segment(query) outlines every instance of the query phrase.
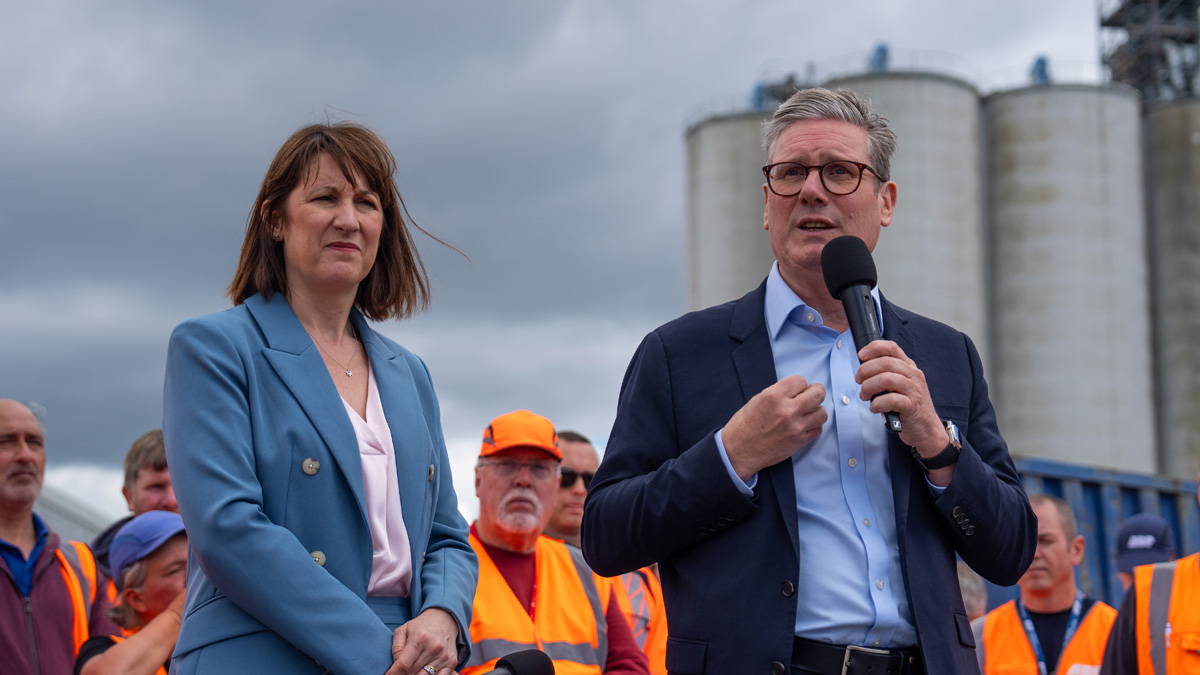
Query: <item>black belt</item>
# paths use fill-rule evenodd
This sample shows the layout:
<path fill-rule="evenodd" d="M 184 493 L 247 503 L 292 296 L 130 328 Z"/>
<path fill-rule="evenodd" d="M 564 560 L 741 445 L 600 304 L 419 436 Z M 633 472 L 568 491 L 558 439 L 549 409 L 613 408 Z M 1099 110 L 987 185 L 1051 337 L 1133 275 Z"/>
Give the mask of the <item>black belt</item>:
<path fill-rule="evenodd" d="M 792 666 L 806 669 L 826 675 L 921 675 L 925 672 L 919 651 L 916 647 L 887 649 L 878 649 L 854 646 L 842 646 L 795 637 L 792 655 Z"/>

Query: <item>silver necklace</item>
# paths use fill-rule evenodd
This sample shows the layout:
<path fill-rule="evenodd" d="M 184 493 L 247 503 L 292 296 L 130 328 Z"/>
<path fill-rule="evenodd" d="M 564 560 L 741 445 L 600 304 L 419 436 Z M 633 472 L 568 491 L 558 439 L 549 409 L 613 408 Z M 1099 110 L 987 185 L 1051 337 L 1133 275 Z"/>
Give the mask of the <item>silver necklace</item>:
<path fill-rule="evenodd" d="M 343 364 L 310 333 L 308 333 L 310 337 L 319 348 L 339 365 L 344 371 L 347 377 L 352 377 L 353 373 L 351 369 L 357 356 L 357 350 L 354 351 L 349 365 Z"/>

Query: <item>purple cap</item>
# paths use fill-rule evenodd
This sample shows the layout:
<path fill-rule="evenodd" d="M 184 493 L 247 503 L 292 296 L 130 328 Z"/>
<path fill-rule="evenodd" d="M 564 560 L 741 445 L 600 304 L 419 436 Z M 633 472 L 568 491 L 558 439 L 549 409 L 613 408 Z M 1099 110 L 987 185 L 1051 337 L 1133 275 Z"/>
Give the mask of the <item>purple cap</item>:
<path fill-rule="evenodd" d="M 138 515 L 120 528 L 112 542 L 109 555 L 110 567 L 113 573 L 113 580 L 118 590 L 122 590 L 122 575 L 127 567 L 151 554 L 174 536 L 184 532 L 184 524 L 179 514 L 167 511 L 154 510 Z"/>
<path fill-rule="evenodd" d="M 1122 572 L 1130 572 L 1136 566 L 1169 561 L 1176 557 L 1176 552 L 1173 534 L 1167 522 L 1159 516 L 1151 513 L 1140 513 L 1126 519 L 1119 529 L 1117 537 L 1117 571 Z"/>

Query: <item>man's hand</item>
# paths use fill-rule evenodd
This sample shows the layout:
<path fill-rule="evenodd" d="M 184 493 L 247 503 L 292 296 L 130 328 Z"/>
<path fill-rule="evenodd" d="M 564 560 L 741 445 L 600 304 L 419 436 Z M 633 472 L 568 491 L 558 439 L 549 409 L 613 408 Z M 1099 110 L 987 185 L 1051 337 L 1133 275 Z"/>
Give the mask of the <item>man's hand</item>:
<path fill-rule="evenodd" d="M 439 608 L 429 608 L 394 631 L 392 653 L 395 662 L 384 675 L 430 675 L 424 667 L 429 666 L 438 675 L 452 675 L 458 660 L 456 645 L 458 626 L 451 613 Z"/>
<path fill-rule="evenodd" d="M 722 440 L 733 469 L 742 480 L 746 481 L 760 470 L 788 458 L 804 445 L 817 437 L 828 416 L 822 405 L 825 397 L 824 387 L 819 384 L 809 384 L 801 375 L 793 375 L 783 379 L 754 396 L 731 418 L 722 431 Z"/>
<path fill-rule="evenodd" d="M 924 374 L 896 343 L 878 339 L 866 345 L 859 353 L 860 366 L 855 379 L 861 385 L 860 398 L 871 401 L 870 410 L 875 413 L 896 412 L 899 416 L 904 429 L 899 435 L 902 441 L 915 449 L 922 458 L 930 458 L 942 452 L 950 442 L 949 436 L 933 404 Z M 930 472 L 929 476 L 934 485 L 947 486 L 955 468 L 951 466 Z"/>

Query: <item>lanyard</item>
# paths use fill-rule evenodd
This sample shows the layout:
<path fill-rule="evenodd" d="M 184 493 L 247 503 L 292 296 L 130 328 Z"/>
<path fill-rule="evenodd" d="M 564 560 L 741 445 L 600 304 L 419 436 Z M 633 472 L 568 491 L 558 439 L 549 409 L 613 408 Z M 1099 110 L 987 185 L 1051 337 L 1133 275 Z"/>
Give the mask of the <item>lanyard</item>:
<path fill-rule="evenodd" d="M 1027 637 L 1033 649 L 1038 665 L 1039 675 L 1048 675 L 1043 651 L 1038 638 L 1035 627 L 1019 596 L 1014 602 Z M 1077 589 L 1076 596 L 1072 607 L 1070 616 L 1059 653 L 1060 664 L 1062 655 L 1077 629 L 1080 622 L 1083 602 L 1085 595 L 1081 590 Z"/>

